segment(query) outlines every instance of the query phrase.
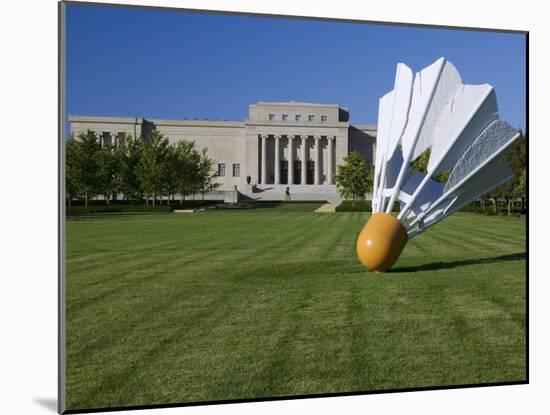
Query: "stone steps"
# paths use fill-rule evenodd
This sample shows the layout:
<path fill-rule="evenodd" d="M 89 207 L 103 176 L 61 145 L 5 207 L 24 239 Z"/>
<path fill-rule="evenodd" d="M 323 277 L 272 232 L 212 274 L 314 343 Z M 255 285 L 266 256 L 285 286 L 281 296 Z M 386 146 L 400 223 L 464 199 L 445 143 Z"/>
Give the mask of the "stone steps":
<path fill-rule="evenodd" d="M 318 213 L 335 213 L 336 211 L 337 204 L 333 203 L 326 203 L 319 207 L 315 212 Z"/>
<path fill-rule="evenodd" d="M 284 193 L 287 187 L 289 187 L 291 193 L 306 193 L 310 194 L 315 193 L 338 193 L 337 189 L 335 185 L 289 185 L 291 186 L 283 185 L 273 185 L 268 184 L 264 185 L 255 185 L 255 192 L 267 192 Z"/>
<path fill-rule="evenodd" d="M 291 185 L 289 188 L 291 201 L 316 201 L 314 200 L 336 203 L 340 201 L 340 196 L 335 185 Z M 255 187 L 253 192 L 241 190 L 241 194 L 250 199 L 268 201 L 282 201 L 287 200 L 286 194 L 285 194 L 287 186 L 285 185 L 268 185 L 259 185 Z"/>

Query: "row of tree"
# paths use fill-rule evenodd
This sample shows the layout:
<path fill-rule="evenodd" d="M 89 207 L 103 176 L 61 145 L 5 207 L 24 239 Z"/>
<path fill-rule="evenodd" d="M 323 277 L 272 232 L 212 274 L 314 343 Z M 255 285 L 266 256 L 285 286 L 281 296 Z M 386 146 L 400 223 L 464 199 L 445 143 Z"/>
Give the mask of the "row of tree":
<path fill-rule="evenodd" d="M 157 131 L 151 132 L 146 139 L 140 138 L 134 139 L 130 134 L 119 137 L 119 145 L 102 145 L 94 132 L 88 131 L 75 137 L 71 136 L 66 146 L 66 195 L 69 206 L 74 199 L 82 199 L 87 207 L 90 200 L 102 196 L 108 204 L 114 195 L 122 194 L 125 200 L 151 200 L 153 205 L 164 196 L 168 204 L 178 194 L 182 202 L 187 195 L 204 194 L 218 187 L 214 170 L 214 161 L 208 157 L 206 149 L 198 150 L 193 142 L 183 140 L 171 145 L 167 138 Z"/>
<path fill-rule="evenodd" d="M 483 211 L 487 201 L 491 202 L 495 213 L 497 209 L 497 205 L 504 204 L 509 216 L 515 203 L 520 202 L 522 212 L 526 211 L 527 179 L 527 140 L 520 130 L 521 136 L 507 152 L 507 162 L 514 173 L 514 178 L 498 188 L 480 198 L 479 203 Z M 344 164 L 338 166 L 335 181 L 342 196 L 347 199 L 351 199 L 354 206 L 357 199 L 362 199 L 373 189 L 374 167 L 368 166 L 359 152 L 351 152 L 344 160 Z M 414 171 L 426 173 L 430 154 L 429 149 L 412 162 L 411 166 Z M 433 178 L 442 184 L 446 182 L 450 174 L 450 170 Z"/>

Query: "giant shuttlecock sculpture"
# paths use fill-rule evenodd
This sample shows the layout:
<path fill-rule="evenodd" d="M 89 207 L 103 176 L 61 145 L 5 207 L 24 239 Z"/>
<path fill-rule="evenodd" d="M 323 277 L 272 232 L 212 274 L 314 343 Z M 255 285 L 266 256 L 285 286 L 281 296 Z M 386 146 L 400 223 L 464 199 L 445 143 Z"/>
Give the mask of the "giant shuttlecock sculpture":
<path fill-rule="evenodd" d="M 379 99 L 379 109 L 374 182 L 372 205 L 373 214 L 359 235 L 356 247 L 358 256 L 363 265 L 371 271 L 385 271 L 393 265 L 409 240 L 476 199 L 498 187 L 513 177 L 513 173 L 505 161 L 505 151 L 521 135 L 507 123 L 498 119 L 496 97 L 493 87 L 487 84 L 479 85 L 464 85 L 455 67 L 443 57 L 413 76 L 411 69 L 401 63 L 397 65 L 394 89 Z M 430 152 L 426 174 L 413 171 L 412 162 L 429 150 Z M 442 184 L 432 179 L 444 173 L 449 173 L 447 182 Z M 398 201 L 400 210 L 397 216 L 390 214 Z"/>

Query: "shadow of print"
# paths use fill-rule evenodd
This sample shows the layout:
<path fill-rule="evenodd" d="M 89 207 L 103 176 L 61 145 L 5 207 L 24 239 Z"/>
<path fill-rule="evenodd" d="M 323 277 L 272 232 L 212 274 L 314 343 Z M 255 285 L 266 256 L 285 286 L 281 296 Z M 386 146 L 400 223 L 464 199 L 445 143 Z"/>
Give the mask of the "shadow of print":
<path fill-rule="evenodd" d="M 34 402 L 43 407 L 55 413 L 57 413 L 58 408 L 57 407 L 57 399 L 53 398 L 36 398 L 35 397 Z"/>

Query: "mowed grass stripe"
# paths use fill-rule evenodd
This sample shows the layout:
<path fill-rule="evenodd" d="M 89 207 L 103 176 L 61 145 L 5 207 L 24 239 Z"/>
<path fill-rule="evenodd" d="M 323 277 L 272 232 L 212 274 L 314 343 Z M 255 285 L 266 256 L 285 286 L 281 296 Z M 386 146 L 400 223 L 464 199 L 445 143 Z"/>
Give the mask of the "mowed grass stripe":
<path fill-rule="evenodd" d="M 521 244 L 525 241 L 526 234 L 521 230 L 525 230 L 525 219 L 511 218 L 501 218 L 487 217 L 485 222 L 481 224 L 472 220 L 468 216 L 464 217 L 465 214 L 457 214 L 457 217 L 450 217 L 441 223 L 447 224 L 449 229 L 459 231 L 463 229 L 468 232 L 476 236 L 480 236 L 483 238 L 493 237 L 501 241 L 508 242 L 516 241 Z M 514 235 L 514 238 L 510 238 L 510 235 Z"/>
<path fill-rule="evenodd" d="M 493 239 L 501 243 L 506 243 L 524 245 L 525 241 L 526 235 L 522 230 L 526 227 L 523 219 L 509 218 L 502 218 L 503 224 L 502 228 L 491 226 L 491 222 L 490 220 L 482 226 L 478 223 L 469 221 L 455 220 L 449 220 L 447 224 L 446 229 L 453 232 L 471 235 L 472 239 L 479 237 L 483 239 Z M 511 233 L 515 238 L 510 238 Z"/>
<path fill-rule="evenodd" d="M 181 246 L 183 254 L 195 247 L 199 247 L 203 251 L 207 248 L 214 250 L 227 244 L 227 238 L 220 239 L 215 233 L 201 233 L 198 238 L 192 238 L 183 246 L 181 242 L 175 245 L 174 241 L 166 238 L 162 235 L 156 235 L 163 242 L 142 244 L 138 246 L 137 251 L 135 246 L 129 245 L 116 251 L 106 248 L 99 264 L 95 262 L 90 262 L 86 265 L 72 269 L 75 273 L 86 271 L 88 267 L 95 267 L 99 266 L 108 269 L 114 264 L 131 260 L 136 257 L 148 255 L 174 255 L 168 248 Z M 234 218 L 230 218 L 229 215 L 224 215 L 222 222 L 218 221 L 214 224 L 214 229 L 218 227 L 223 230 L 229 221 L 234 222 Z M 130 253 L 128 258 L 119 257 L 119 253 L 128 250 L 136 253 Z M 248 241 L 232 247 L 238 248 L 242 248 L 255 242 Z M 129 237 L 139 241 L 139 235 L 127 235 Z M 238 240 L 247 240 L 237 235 L 233 236 Z M 188 233 L 184 232 L 181 236 L 184 241 Z M 71 260 L 69 256 L 69 264 L 73 267 L 75 264 Z M 270 237 L 267 233 L 264 237 L 268 238 Z M 176 227 L 183 225 L 177 223 Z M 278 218 L 271 218 L 272 221 Z M 144 266 L 149 264 L 140 264 Z M 131 261 L 128 263 L 133 264 Z"/>
<path fill-rule="evenodd" d="M 491 237 L 487 238 L 472 238 L 471 234 L 463 232 L 463 233 L 452 231 L 447 228 L 443 228 L 437 232 L 432 232 L 436 229 L 431 229 L 422 235 L 418 236 L 419 240 L 423 236 L 432 240 L 430 243 L 434 242 L 446 248 L 446 252 L 451 256 L 462 256 L 466 253 L 473 257 L 485 255 L 489 252 L 493 252 L 495 248 L 508 251 L 512 247 L 519 246 L 514 242 L 510 243 L 504 242 L 500 244 Z M 476 239 L 476 243 L 472 242 Z"/>

